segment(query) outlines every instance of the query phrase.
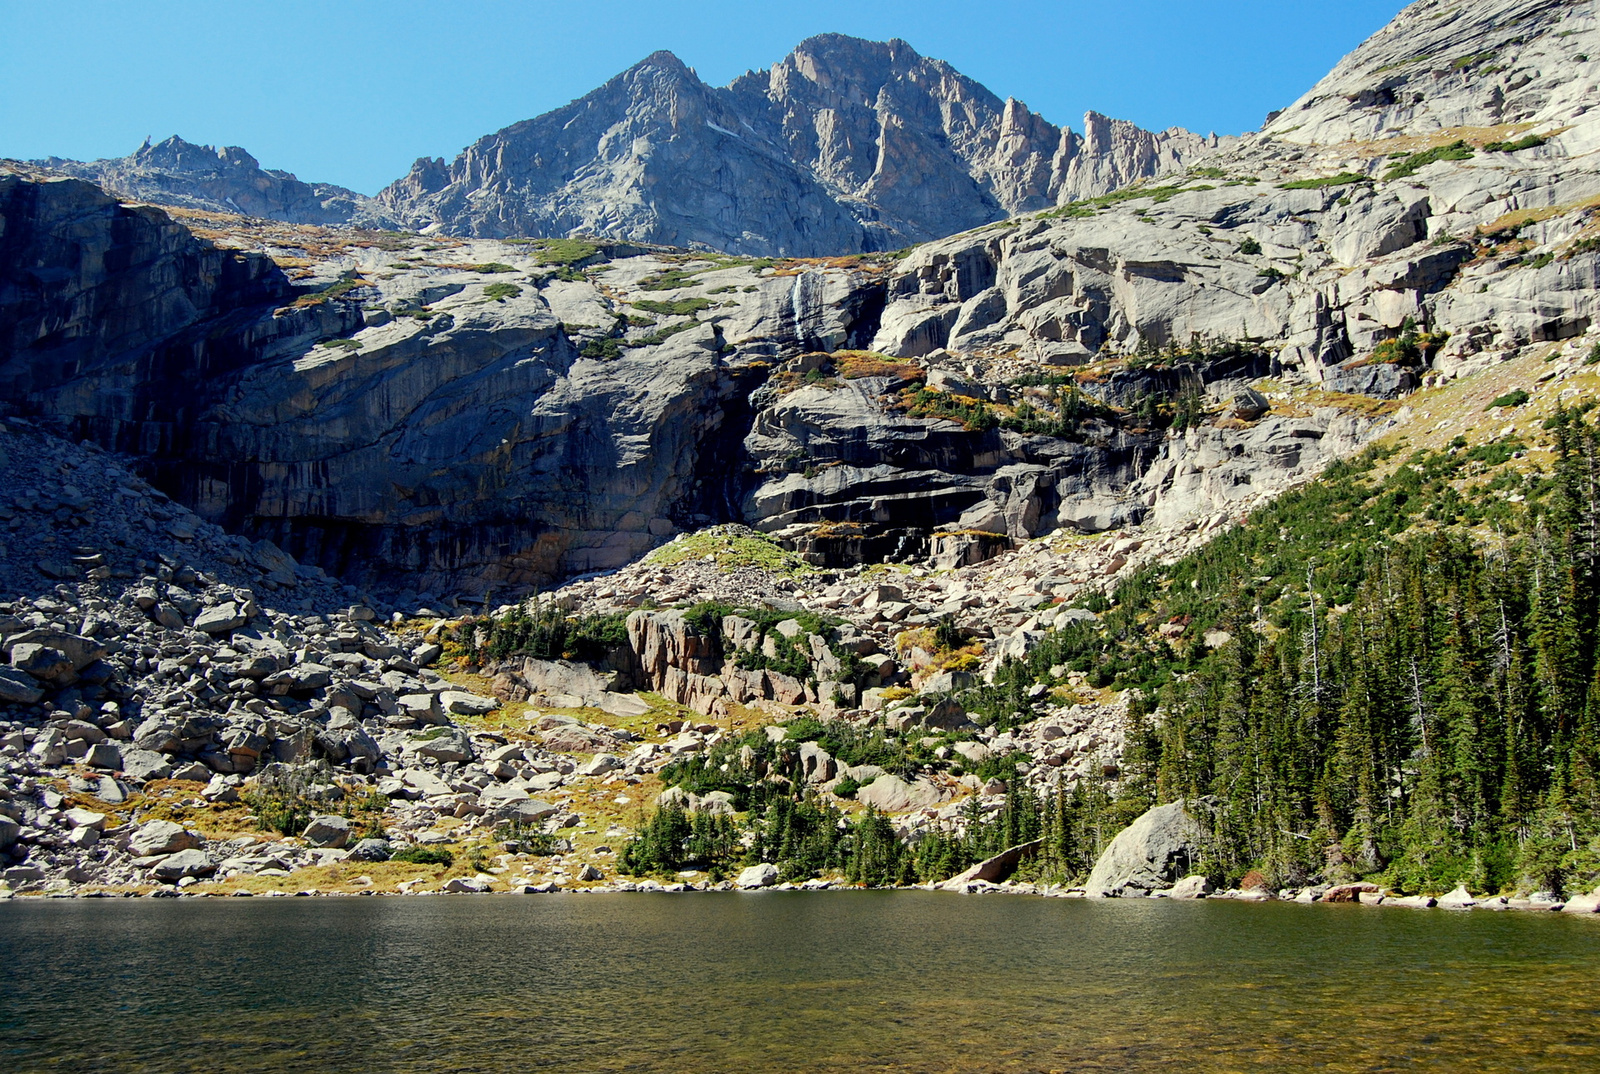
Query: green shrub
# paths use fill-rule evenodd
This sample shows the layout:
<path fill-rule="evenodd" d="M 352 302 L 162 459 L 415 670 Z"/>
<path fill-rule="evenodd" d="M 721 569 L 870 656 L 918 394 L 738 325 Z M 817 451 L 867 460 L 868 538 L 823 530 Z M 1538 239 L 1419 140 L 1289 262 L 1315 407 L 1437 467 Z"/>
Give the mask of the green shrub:
<path fill-rule="evenodd" d="M 638 348 L 658 345 L 675 335 L 698 326 L 700 322 L 693 320 L 687 320 L 661 328 L 654 332 L 635 340 L 624 342 L 624 346 Z"/>
<path fill-rule="evenodd" d="M 582 357 L 594 359 L 611 360 L 621 358 L 623 343 L 613 337 L 589 341 L 580 351 Z"/>
<path fill-rule="evenodd" d="M 478 620 L 458 628 L 457 639 L 470 653 L 475 663 L 482 665 L 514 656 L 525 656 L 547 660 L 600 661 L 627 642 L 626 613 L 598 614 L 571 616 L 552 604 L 546 604 L 536 598 L 530 603 L 524 602 L 501 618 Z"/>
<path fill-rule="evenodd" d="M 499 262 L 491 262 L 471 266 L 471 270 L 478 273 L 491 274 L 507 273 L 516 271 L 515 267 L 508 264 Z"/>
<path fill-rule="evenodd" d="M 539 825 L 517 821 L 505 821 L 495 827 L 495 839 L 503 843 L 514 845 L 513 853 L 526 854 L 538 856 L 549 856 L 560 852 L 561 840 L 556 836 L 543 830 Z"/>
<path fill-rule="evenodd" d="M 441 847 L 432 847 L 413 845 L 391 853 L 390 861 L 422 865 L 438 865 L 449 867 L 454 863 L 454 855 L 449 849 Z"/>
<path fill-rule="evenodd" d="M 1546 144 L 1547 140 L 1543 135 L 1530 134 L 1515 141 L 1497 141 L 1484 144 L 1483 149 L 1488 152 L 1501 152 L 1510 153 L 1538 147 Z"/>
<path fill-rule="evenodd" d="M 694 271 L 676 268 L 664 269 L 641 280 L 639 284 L 640 288 L 647 291 L 674 290 L 693 285 L 695 277 L 701 269 Z"/>
<path fill-rule="evenodd" d="M 1262 248 L 1260 242 L 1253 237 L 1248 236 L 1238 244 L 1238 249 L 1241 254 L 1248 256 L 1258 255 L 1262 253 Z"/>
<path fill-rule="evenodd" d="M 483 294 L 487 299 L 502 302 L 508 299 L 519 297 L 523 290 L 516 285 L 504 282 L 494 282 L 485 286 Z"/>
<path fill-rule="evenodd" d="M 258 828 L 292 836 L 301 834 L 314 816 L 326 811 L 323 801 L 307 793 L 314 786 L 334 783 L 333 771 L 324 760 L 312 764 L 289 768 L 276 766 L 258 780 L 255 789 L 242 795 L 243 800 L 256 813 Z"/>
<path fill-rule="evenodd" d="M 1372 354 L 1372 361 L 1376 363 L 1411 366 L 1423 364 L 1449 340 L 1449 332 L 1419 332 L 1412 318 L 1404 320 L 1399 337 L 1378 343 Z"/>
<path fill-rule="evenodd" d="M 1519 388 L 1509 393 L 1500 396 L 1491 401 L 1486 409 L 1520 407 L 1529 401 L 1531 395 L 1526 391 Z"/>
<path fill-rule="evenodd" d="M 631 302 L 632 306 L 650 313 L 668 316 L 686 316 L 711 308 L 714 304 L 709 300 L 701 296 L 670 301 L 638 300 Z"/>
<path fill-rule="evenodd" d="M 1588 236 L 1572 243 L 1562 255 L 1565 260 L 1573 257 L 1594 252 L 1600 249 L 1600 236 Z"/>

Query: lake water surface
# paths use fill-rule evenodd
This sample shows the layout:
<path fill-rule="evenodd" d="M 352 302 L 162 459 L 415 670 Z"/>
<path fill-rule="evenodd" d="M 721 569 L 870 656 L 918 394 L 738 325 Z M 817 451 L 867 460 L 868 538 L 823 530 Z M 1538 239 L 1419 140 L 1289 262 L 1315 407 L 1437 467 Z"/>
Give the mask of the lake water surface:
<path fill-rule="evenodd" d="M 0 1072 L 387 1071 L 740 1071 L 1600 1071 L 1600 916 L 1133 900 L 1092 902 L 905 892 L 815 893 L 210 900 L 61 900 L 0 903 Z"/>

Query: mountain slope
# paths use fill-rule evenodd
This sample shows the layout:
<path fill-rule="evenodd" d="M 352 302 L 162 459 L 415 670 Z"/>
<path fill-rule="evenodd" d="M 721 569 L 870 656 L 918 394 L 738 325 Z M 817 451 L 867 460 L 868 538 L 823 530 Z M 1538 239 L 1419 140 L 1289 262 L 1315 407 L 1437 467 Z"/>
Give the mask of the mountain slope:
<path fill-rule="evenodd" d="M 1503 0 L 1469 4 L 1426 0 L 1412 5 L 1346 57 L 1323 79 L 1266 125 L 1263 134 L 1302 144 L 1329 144 L 1391 137 L 1396 133 L 1418 136 L 1447 129 L 1562 122 L 1583 113 L 1594 99 L 1594 79 L 1600 71 L 1600 39 L 1593 5 L 1565 0 Z"/>

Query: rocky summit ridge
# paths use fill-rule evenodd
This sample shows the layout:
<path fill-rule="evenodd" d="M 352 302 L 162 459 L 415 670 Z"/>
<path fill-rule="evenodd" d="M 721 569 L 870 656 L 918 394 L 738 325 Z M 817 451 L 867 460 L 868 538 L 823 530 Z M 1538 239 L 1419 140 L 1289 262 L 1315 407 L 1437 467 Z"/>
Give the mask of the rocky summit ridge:
<path fill-rule="evenodd" d="M 900 39 L 879 43 L 829 33 L 808 39 L 770 70 L 748 72 L 723 89 L 707 86 L 671 52 L 657 52 L 587 96 L 544 116 L 508 127 L 471 145 L 451 163 L 425 158 L 377 197 L 386 210 L 410 226 L 451 234 L 496 237 L 590 233 L 758 256 L 811 256 L 894 249 L 1021 213 L 1104 192 L 1133 180 L 1174 170 L 1216 148 L 1220 142 L 1175 129 L 1156 134 L 1090 112 L 1083 135 L 1055 127 L 1014 99 L 1002 100 L 944 62 L 923 57 Z"/>
<path fill-rule="evenodd" d="M 82 162 L 52 157 L 34 163 L 54 172 L 86 179 L 131 198 L 158 204 L 281 221 L 314 224 L 346 224 L 371 205 L 369 198 L 333 184 L 301 182 L 294 174 L 274 169 L 263 169 L 252 155 L 238 146 L 217 147 L 196 145 L 174 136 L 153 145 L 149 139 L 129 156 Z"/>
<path fill-rule="evenodd" d="M 480 845 L 494 835 L 496 855 L 445 878 L 425 872 L 379 874 L 465 890 L 607 879 L 622 811 L 664 793 L 660 772 L 715 752 L 758 724 L 823 715 L 927 750 L 914 772 L 873 771 L 804 746 L 796 779 L 840 800 L 857 797 L 891 814 L 898 831 L 928 834 L 965 824 L 970 801 L 985 817 L 1001 810 L 1004 781 L 979 778 L 982 759 L 1024 751 L 1035 763 L 1013 770 L 1012 784 L 1040 792 L 1085 783 L 1115 786 L 1129 733 L 1129 704 L 1064 666 L 1026 690 L 1030 714 L 1016 726 L 981 722 L 954 699 L 1097 613 L 1081 605 L 1145 564 L 1171 561 L 1238 525 L 1251 510 L 1383 437 L 1448 450 L 1499 444 L 1509 459 L 1559 405 L 1595 397 L 1600 352 L 1600 128 L 1589 115 L 1589 55 L 1600 55 L 1593 3 L 1415 3 L 1265 130 L 1218 147 L 1200 165 L 1066 204 L 1046 203 L 904 251 L 827 257 L 749 257 L 642 242 L 399 234 L 130 204 L 81 179 L 16 164 L 0 171 L 0 843 L 10 884 L 32 889 L 173 884 L 211 878 L 282 888 L 312 869 L 377 869 L 357 854 L 341 798 L 376 802 L 392 844 L 361 855 Z M 553 611 L 564 623 L 600 616 L 616 628 L 597 652 L 527 656 L 492 632 Z M 330 810 L 299 842 L 238 834 L 288 782 Z M 737 93 L 770 101 L 841 85 L 816 56 Z M 942 626 L 975 643 L 957 655 L 936 644 Z M 1186 638 L 1195 651 L 1220 647 L 1226 631 Z M 523 837 L 561 853 L 535 867 Z M 660 74 L 703 105 L 685 72 Z"/>
<path fill-rule="evenodd" d="M 298 223 L 410 229 L 459 236 L 510 238 L 583 234 L 757 256 L 821 256 L 900 248 L 1024 212 L 1104 193 L 1132 181 L 1177 170 L 1232 141 L 1175 129 L 1155 133 L 1090 111 L 1081 133 L 1053 125 L 1014 99 L 1002 100 L 943 61 L 922 57 L 904 41 L 872 42 L 834 33 L 809 38 L 770 70 L 748 72 L 725 87 L 709 87 L 671 52 L 659 51 L 567 106 L 480 138 L 452 161 L 427 157 L 373 198 L 261 167 L 243 148 L 196 146 L 174 137 L 122 157 L 85 163 L 53 158 L 33 163 L 151 203 Z"/>

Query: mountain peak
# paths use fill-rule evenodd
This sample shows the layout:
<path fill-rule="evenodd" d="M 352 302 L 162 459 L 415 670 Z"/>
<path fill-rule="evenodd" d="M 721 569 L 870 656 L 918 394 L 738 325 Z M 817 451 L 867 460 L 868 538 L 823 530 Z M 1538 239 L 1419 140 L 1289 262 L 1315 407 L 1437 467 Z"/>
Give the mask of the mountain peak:
<path fill-rule="evenodd" d="M 1198 136 L 1124 132 L 1106 141 L 1107 160 L 1089 160 L 1079 139 L 896 38 L 884 42 L 826 32 L 806 38 L 772 68 L 747 73 L 720 90 L 707 87 L 673 52 L 657 51 L 567 107 L 508 127 L 472 144 L 446 169 L 425 161 L 379 196 L 388 209 L 414 226 L 485 237 L 595 233 L 664 244 L 698 244 L 749 255 L 816 256 L 901 247 L 1089 194 L 1178 165 L 1207 147 Z"/>
<path fill-rule="evenodd" d="M 623 72 L 624 77 L 652 69 L 692 78 L 695 77 L 692 71 L 676 54 L 669 50 L 656 50 Z"/>

